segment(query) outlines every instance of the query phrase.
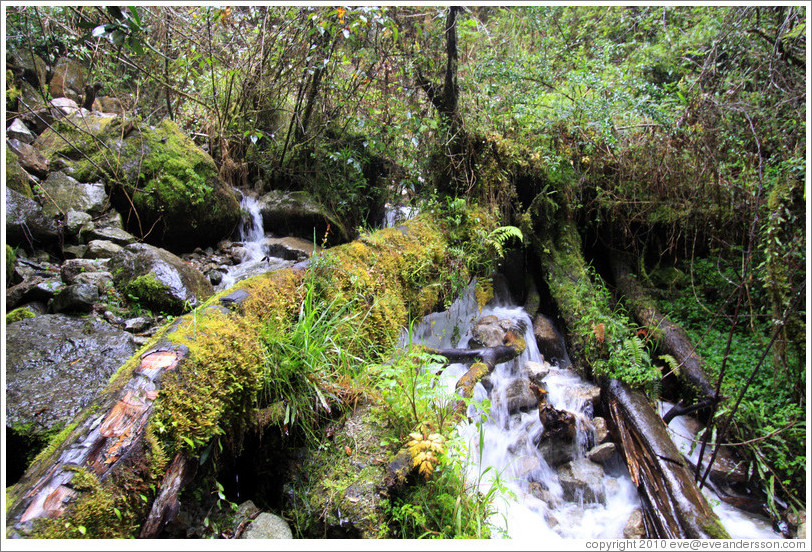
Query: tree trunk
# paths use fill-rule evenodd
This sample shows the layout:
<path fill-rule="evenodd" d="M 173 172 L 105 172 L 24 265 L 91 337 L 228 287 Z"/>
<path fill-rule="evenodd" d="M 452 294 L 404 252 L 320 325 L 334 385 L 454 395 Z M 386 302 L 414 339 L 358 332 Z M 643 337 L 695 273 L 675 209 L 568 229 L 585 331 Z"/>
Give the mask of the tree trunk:
<path fill-rule="evenodd" d="M 601 385 L 611 421 L 620 437 L 623 451 L 630 474 L 641 498 L 647 535 L 651 538 L 683 539 L 688 538 L 730 538 L 716 515 L 694 483 L 693 475 L 669 435 L 666 427 L 646 396 L 616 380 L 604 380 Z"/>
<path fill-rule="evenodd" d="M 699 356 L 684 330 L 661 313 L 636 279 L 625 262 L 617 255 L 611 255 L 611 265 L 617 288 L 641 325 L 649 328 L 664 350 L 675 359 L 678 366 L 676 376 L 682 384 L 685 398 L 701 402 L 714 399 L 715 394 L 714 387 L 710 384 L 705 373 L 703 359 Z"/>

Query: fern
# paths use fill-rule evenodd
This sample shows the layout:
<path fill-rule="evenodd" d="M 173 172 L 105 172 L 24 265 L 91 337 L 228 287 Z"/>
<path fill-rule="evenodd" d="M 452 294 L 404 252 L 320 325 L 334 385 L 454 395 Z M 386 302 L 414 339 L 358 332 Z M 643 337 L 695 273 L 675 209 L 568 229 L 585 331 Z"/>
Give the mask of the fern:
<path fill-rule="evenodd" d="M 494 248 L 499 256 L 502 256 L 504 252 L 504 245 L 510 238 L 515 237 L 521 242 L 523 242 L 523 235 L 520 229 L 514 226 L 500 226 L 491 231 L 486 238 L 486 242 Z"/>

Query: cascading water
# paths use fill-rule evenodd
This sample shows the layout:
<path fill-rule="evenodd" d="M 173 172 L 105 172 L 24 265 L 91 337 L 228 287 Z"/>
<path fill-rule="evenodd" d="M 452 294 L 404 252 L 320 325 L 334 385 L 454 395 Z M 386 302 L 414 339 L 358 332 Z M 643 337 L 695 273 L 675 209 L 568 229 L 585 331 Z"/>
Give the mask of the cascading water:
<path fill-rule="evenodd" d="M 721 500 L 710 487 L 706 486 L 701 490 L 705 496 L 714 506 L 714 510 L 730 534 L 736 538 L 763 539 L 770 539 L 783 538 L 781 534 L 773 530 L 771 524 L 768 520 L 757 515 L 736 508 Z M 688 416 L 678 416 L 669 422 L 668 429 L 673 441 L 680 451 L 686 457 L 695 465 L 699 459 L 699 446 L 694 446 L 695 434 L 695 428 L 688 423 Z M 658 405 L 661 416 L 670 410 L 675 405 L 661 400 Z M 709 453 L 705 457 L 706 461 Z"/>
<path fill-rule="evenodd" d="M 468 419 L 457 427 L 467 447 L 469 481 L 475 481 L 484 494 L 496 486 L 496 515 L 489 520 L 497 530 L 493 536 L 504 535 L 512 539 L 554 540 L 567 539 L 623 538 L 627 523 L 641 502 L 619 452 L 599 462 L 587 458 L 587 451 L 598 443 L 597 421 L 587 391 L 591 386 L 570 369 L 548 363 L 539 352 L 530 318 L 523 308 L 507 304 L 487 305 L 480 311 L 476 301 L 473 283 L 464 295 L 446 311 L 427 315 L 410 333 L 410 341 L 434 348 L 466 348 L 476 322 L 489 315 L 522 329 L 527 346 L 520 357 L 497 366 L 487 379 L 474 388 L 474 400 L 468 411 Z M 542 373 L 547 392 L 546 402 L 558 410 L 572 413 L 576 419 L 576 433 L 567 458 L 552 458 L 539 441 L 544 429 L 538 410 L 518 411 L 510 409 L 509 390 L 534 373 Z M 707 488 L 705 493 L 733 538 L 781 538 L 766 523 L 719 501 Z M 453 394 L 457 380 L 468 370 L 465 364 L 451 364 L 442 372 L 441 383 Z M 481 406 L 485 398 L 490 400 L 490 410 L 484 414 Z M 685 453 L 691 445 L 674 438 Z M 672 427 L 680 423 L 678 418 L 671 422 Z"/>
<path fill-rule="evenodd" d="M 477 403 L 490 396 L 491 408 L 485 417 L 469 407 L 469 416 L 473 421 L 460 423 L 458 430 L 468 444 L 468 479 L 478 482 L 480 490 L 486 493 L 496 484 L 500 490 L 495 505 L 499 513 L 489 521 L 511 539 L 557 539 L 622 538 L 624 528 L 632 513 L 640 505 L 636 490 L 621 460 L 617 457 L 606 460 L 602 466 L 587 459 L 584 452 L 595 442 L 592 404 L 581 391 L 587 384 L 571 371 L 551 365 L 542 358 L 535 341 L 532 321 L 522 308 L 508 305 L 486 306 L 480 313 L 472 293 L 468 293 L 448 311 L 427 316 L 413 332 L 412 340 L 433 347 L 466 347 L 475 320 L 491 315 L 523 329 L 527 347 L 521 356 L 509 362 L 497 365 L 489 378 L 490 393 L 481 382 L 474 389 L 474 399 Z M 561 465 L 550 465 L 537 443 L 544 428 L 537 409 L 513 413 L 509 407 L 508 390 L 527 377 L 530 369 L 548 372 L 544 379 L 547 386 L 547 403 L 560 410 L 567 410 L 576 416 L 576 434 L 571 447 L 572 457 L 559 463 L 581 474 L 562 482 Z M 462 364 L 451 364 L 443 373 L 444 382 L 452 393 L 457 380 L 468 368 Z"/>
<path fill-rule="evenodd" d="M 239 264 L 233 266 L 223 275 L 223 279 L 214 289 L 218 291 L 229 288 L 237 282 L 250 276 L 284 267 L 294 264 L 290 261 L 269 255 L 269 250 L 266 243 L 266 236 L 259 202 L 256 198 L 243 192 L 240 204 L 241 209 L 244 214 L 237 228 L 237 237 L 242 243 L 242 256 Z"/>

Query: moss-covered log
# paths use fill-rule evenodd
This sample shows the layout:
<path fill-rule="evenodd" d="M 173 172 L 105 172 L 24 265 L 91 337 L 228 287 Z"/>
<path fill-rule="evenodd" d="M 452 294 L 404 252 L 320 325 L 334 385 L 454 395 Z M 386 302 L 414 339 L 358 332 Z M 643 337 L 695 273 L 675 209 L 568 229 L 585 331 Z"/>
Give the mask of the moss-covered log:
<path fill-rule="evenodd" d="M 691 342 L 684 330 L 659 311 L 652 300 L 631 272 L 628 266 L 618 254 L 611 257 L 611 265 L 616 287 L 640 324 L 647 327 L 665 352 L 673 357 L 677 364 L 676 374 L 683 387 L 682 392 L 687 401 L 705 401 L 714 397 L 716 391 L 708 381 L 704 367 L 704 361 L 696 351 L 695 345 Z"/>
<path fill-rule="evenodd" d="M 258 399 L 266 366 L 261 332 L 269 324 L 296 321 L 308 285 L 357 313 L 350 328 L 358 347 L 378 344 L 381 354 L 388 354 L 409 317 L 426 314 L 442 299 L 441 290 L 447 289 L 452 259 L 445 233 L 436 220 L 424 215 L 400 227 L 382 230 L 352 243 L 322 252 L 317 262 L 305 263 L 245 280 L 163 329 L 117 372 L 98 399 L 79 414 L 32 463 L 21 480 L 8 490 L 7 524 L 9 537 L 108 538 L 137 536 L 149 513 L 150 525 L 144 535 L 154 535 L 156 526 L 169 521 L 187 470 L 195 466 L 202 450 L 218 435 L 246 427 Z M 169 459 L 181 453 L 188 467 L 168 475 Z M 482 217 L 481 224 L 493 224 L 489 217 Z"/>
<path fill-rule="evenodd" d="M 542 265 L 542 271 L 551 294 L 567 326 L 568 343 L 575 367 L 583 376 L 600 380 L 608 392 L 610 412 L 623 438 L 623 452 L 646 510 L 648 536 L 666 538 L 685 536 L 692 538 L 728 537 L 712 509 L 694 483 L 677 449 L 665 431 L 665 426 L 650 402 L 642 392 L 630 388 L 618 379 L 634 385 L 651 384 L 653 374 L 650 363 L 643 362 L 630 322 L 613 311 L 608 294 L 597 276 L 590 271 L 581 251 L 581 240 L 574 223 L 564 208 L 558 215 L 556 226 L 536 219 L 536 226 L 554 228 L 543 236 L 535 232 L 530 217 L 525 220 L 524 235 L 531 236 Z M 658 470 L 662 470 L 663 481 L 657 481 Z"/>

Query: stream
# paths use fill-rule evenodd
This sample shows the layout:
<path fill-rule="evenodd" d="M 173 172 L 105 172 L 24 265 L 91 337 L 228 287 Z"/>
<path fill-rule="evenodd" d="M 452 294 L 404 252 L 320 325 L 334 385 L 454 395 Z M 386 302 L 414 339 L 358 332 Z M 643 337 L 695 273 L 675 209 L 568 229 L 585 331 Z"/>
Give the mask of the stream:
<path fill-rule="evenodd" d="M 480 311 L 475 299 L 473 283 L 463 296 L 446 311 L 428 315 L 403 339 L 437 348 L 467 348 L 476 321 L 490 315 L 523 329 L 527 347 L 519 358 L 497 365 L 492 374 L 476 385 L 473 404 L 469 406 L 468 419 L 457 427 L 466 445 L 468 481 L 477 482 L 480 491 L 487 494 L 495 484 L 497 490 L 494 506 L 497 512 L 489 521 L 495 529 L 492 536 L 534 540 L 624 538 L 624 529 L 641 502 L 620 453 L 614 451 L 610 457 L 593 462 L 586 455 L 598 442 L 598 421 L 588 391 L 592 386 L 567 367 L 567 360 L 555 366 L 544 359 L 537 346 L 531 319 L 523 309 L 505 300 L 493 300 Z M 541 373 L 547 390 L 547 402 L 557 409 L 572 412 L 577 420 L 575 437 L 567 458 L 556 457 L 538 443 L 544 429 L 537 407 L 523 411 L 509 410 L 506 394 L 522 380 L 535 375 L 537 379 Z M 723 503 L 707 488 L 703 491 L 733 538 L 781 538 L 766 521 Z M 441 383 L 452 394 L 458 378 L 468 370 L 465 364 L 451 364 L 442 372 Z M 682 431 L 680 417 L 670 423 L 678 446 L 686 455 L 691 444 L 678 438 Z M 482 400 L 490 399 L 490 412 L 483 412 Z"/>

